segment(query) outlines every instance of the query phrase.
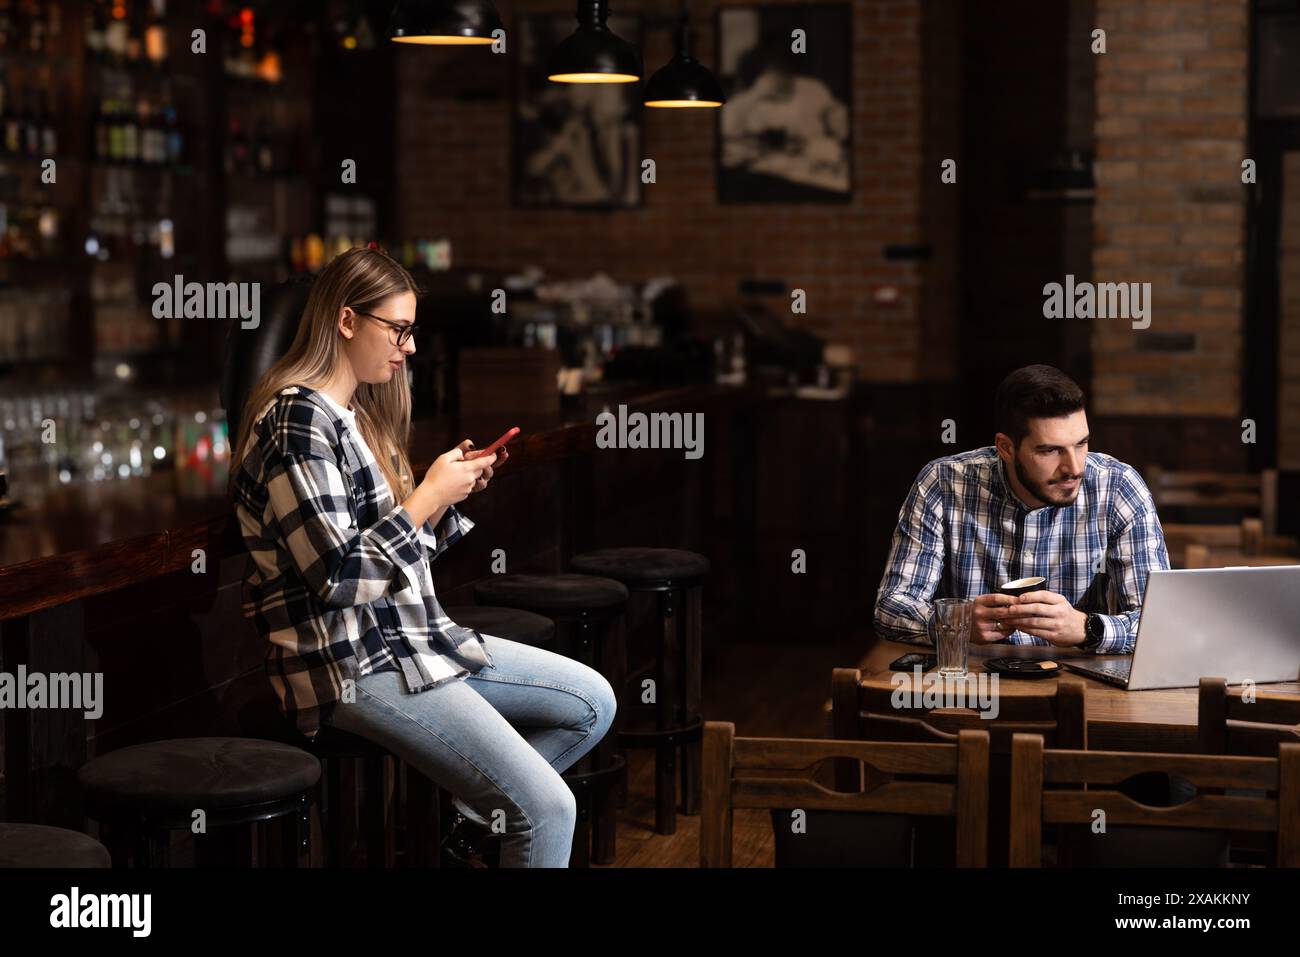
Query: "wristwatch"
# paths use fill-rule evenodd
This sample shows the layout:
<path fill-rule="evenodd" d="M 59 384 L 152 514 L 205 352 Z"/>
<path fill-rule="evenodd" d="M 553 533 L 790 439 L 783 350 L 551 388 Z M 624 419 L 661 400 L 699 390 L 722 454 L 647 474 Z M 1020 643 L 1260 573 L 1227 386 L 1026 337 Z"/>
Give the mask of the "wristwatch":
<path fill-rule="evenodd" d="M 1085 626 L 1085 640 L 1078 647 L 1083 650 L 1090 650 L 1097 647 L 1105 637 L 1105 627 L 1103 618 L 1097 614 L 1087 614 Z"/>

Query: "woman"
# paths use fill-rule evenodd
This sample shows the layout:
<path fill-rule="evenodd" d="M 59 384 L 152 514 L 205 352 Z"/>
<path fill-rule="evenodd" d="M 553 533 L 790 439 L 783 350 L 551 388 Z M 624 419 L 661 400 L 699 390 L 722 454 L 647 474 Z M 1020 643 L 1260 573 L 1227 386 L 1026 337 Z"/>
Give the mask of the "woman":
<path fill-rule="evenodd" d="M 418 288 L 408 272 L 380 250 L 354 248 L 334 258 L 314 282 L 293 344 L 251 390 L 234 445 L 231 492 L 244 541 L 251 555 L 244 610 L 268 641 L 266 668 L 284 713 L 310 738 L 326 723 L 375 741 L 456 795 L 456 807 L 474 822 L 502 834 L 500 866 L 567 866 L 576 816 L 575 799 L 560 775 L 596 745 L 611 726 L 617 704 L 609 684 L 599 673 L 569 658 L 458 626 L 447 617 L 435 596 L 428 564 L 475 525 L 454 506 L 486 486 L 509 453 L 466 460 L 469 439 L 439 457 L 416 485 L 406 450 L 411 406 L 403 360 L 412 353 Z"/>

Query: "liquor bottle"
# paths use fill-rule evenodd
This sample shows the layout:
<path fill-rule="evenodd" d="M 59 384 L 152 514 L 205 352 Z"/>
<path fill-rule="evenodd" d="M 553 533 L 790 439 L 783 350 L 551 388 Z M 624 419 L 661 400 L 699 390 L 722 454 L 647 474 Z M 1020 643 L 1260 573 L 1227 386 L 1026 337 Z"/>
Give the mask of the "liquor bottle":
<path fill-rule="evenodd" d="M 127 6 L 124 0 L 113 0 L 105 30 L 105 49 L 108 59 L 116 63 L 121 63 L 125 60 L 128 51 L 129 25 L 127 18 Z"/>
<path fill-rule="evenodd" d="M 34 0 L 24 0 L 21 8 L 26 22 L 26 31 L 25 46 L 32 54 L 41 54 L 45 52 L 46 46 L 46 23 L 39 4 Z"/>
<path fill-rule="evenodd" d="M 104 0 L 96 0 L 86 4 L 84 10 L 84 41 L 88 56 L 93 60 L 100 61 L 104 58 L 106 47 L 106 15 Z"/>
<path fill-rule="evenodd" d="M 94 155 L 96 160 L 103 161 L 109 159 L 109 119 L 106 109 L 105 98 L 101 95 L 98 100 L 94 126 Z"/>
<path fill-rule="evenodd" d="M 42 156 L 47 158 L 56 156 L 58 149 L 57 133 L 54 122 L 53 113 L 50 109 L 50 87 L 46 86 L 40 93 L 40 138 L 39 151 Z"/>
<path fill-rule="evenodd" d="M 151 166 L 155 164 L 156 160 L 154 152 L 154 139 L 155 133 L 151 108 L 147 100 L 142 98 L 138 101 L 137 112 L 139 131 L 139 160 L 142 165 Z"/>
<path fill-rule="evenodd" d="M 0 73 L 0 152 L 7 150 L 4 141 L 4 133 L 8 115 L 8 100 L 5 76 Z"/>
<path fill-rule="evenodd" d="M 123 160 L 129 163 L 135 163 L 140 159 L 139 143 L 138 107 L 133 107 L 129 100 L 123 104 L 124 121 L 123 140 Z"/>
<path fill-rule="evenodd" d="M 145 54 L 153 66 L 158 67 L 165 63 L 168 55 L 167 44 L 167 30 L 164 20 L 165 16 L 166 0 L 151 0 L 149 18 L 149 22 L 145 32 Z"/>
<path fill-rule="evenodd" d="M 42 5 L 36 0 L 29 0 L 25 5 L 28 32 L 27 43 L 28 50 L 35 54 L 45 54 L 48 50 L 48 30 L 47 13 L 42 11 Z M 47 8 L 59 4 L 52 2 L 44 4 Z"/>
<path fill-rule="evenodd" d="M 184 160 L 184 137 L 178 123 L 177 111 L 169 89 L 165 87 L 164 112 L 164 118 L 166 130 L 166 162 L 171 165 L 180 165 Z"/>
<path fill-rule="evenodd" d="M 18 98 L 15 88 L 7 98 L 9 103 L 4 119 L 4 148 L 7 153 L 14 154 L 21 153 L 23 148 L 23 133 L 20 116 L 17 107 Z"/>
<path fill-rule="evenodd" d="M 110 98 L 107 102 L 108 114 L 109 144 L 108 159 L 114 163 L 121 163 L 124 157 L 125 126 L 119 99 Z"/>
<path fill-rule="evenodd" d="M 128 13 L 127 57 L 128 62 L 134 64 L 140 63 L 145 54 L 144 45 L 144 34 L 140 19 L 141 11 L 138 6 Z"/>
<path fill-rule="evenodd" d="M 260 127 L 260 133 L 257 138 L 257 171 L 264 176 L 274 175 L 276 165 L 275 160 L 275 151 L 272 140 L 267 136 L 265 127 Z"/>
<path fill-rule="evenodd" d="M 29 156 L 36 156 L 40 147 L 40 122 L 35 94 L 29 90 L 25 106 L 23 133 L 23 150 Z"/>

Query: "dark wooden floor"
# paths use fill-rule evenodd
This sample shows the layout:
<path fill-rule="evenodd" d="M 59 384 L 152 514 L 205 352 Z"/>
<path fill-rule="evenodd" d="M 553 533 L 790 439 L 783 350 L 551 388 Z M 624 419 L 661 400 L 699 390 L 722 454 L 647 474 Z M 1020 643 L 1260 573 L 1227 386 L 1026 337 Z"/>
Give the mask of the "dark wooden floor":
<path fill-rule="evenodd" d="M 740 736 L 823 737 L 825 732 L 824 704 L 829 700 L 832 668 L 855 666 L 864 655 L 872 638 L 868 628 L 838 638 L 825 634 L 801 634 L 796 628 L 787 642 L 731 643 L 709 650 L 704 665 L 703 711 L 705 720 L 731 721 Z M 700 817 L 678 814 L 676 833 L 662 836 L 654 831 L 653 752 L 649 750 L 628 751 L 629 783 L 627 806 L 620 812 L 616 861 L 610 867 L 698 867 Z M 773 864 L 773 838 L 770 813 L 758 810 L 738 810 L 734 822 L 733 863 L 735 867 L 765 867 Z"/>

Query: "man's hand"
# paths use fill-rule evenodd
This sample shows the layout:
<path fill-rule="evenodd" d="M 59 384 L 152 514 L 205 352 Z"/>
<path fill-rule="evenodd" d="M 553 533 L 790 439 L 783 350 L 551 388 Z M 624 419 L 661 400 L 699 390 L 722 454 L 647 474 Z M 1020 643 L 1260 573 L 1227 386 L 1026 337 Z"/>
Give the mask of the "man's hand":
<path fill-rule="evenodd" d="M 1016 625 L 1010 623 L 1010 618 L 1007 611 L 1016 605 L 1016 597 L 1003 594 L 994 593 L 982 595 L 974 599 L 974 608 L 971 622 L 970 641 L 976 644 L 986 644 L 998 641 L 1008 636 L 1016 629 Z"/>
<path fill-rule="evenodd" d="M 1059 646 L 1074 646 L 1082 643 L 1086 637 L 1086 614 L 1074 608 L 1064 596 L 1047 590 L 1041 590 L 1026 593 L 1010 600 L 1014 606 L 1003 614 L 1011 628 L 1020 630 Z"/>

